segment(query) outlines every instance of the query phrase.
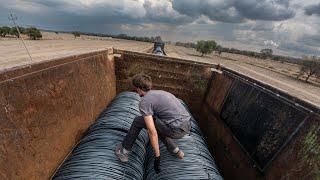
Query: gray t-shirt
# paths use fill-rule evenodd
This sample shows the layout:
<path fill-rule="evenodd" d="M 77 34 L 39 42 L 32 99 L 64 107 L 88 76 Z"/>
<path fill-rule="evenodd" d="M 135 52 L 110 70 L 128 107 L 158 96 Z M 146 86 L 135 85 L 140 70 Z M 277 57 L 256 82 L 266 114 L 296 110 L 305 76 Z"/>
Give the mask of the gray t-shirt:
<path fill-rule="evenodd" d="M 179 128 L 184 130 L 185 131 L 189 131 L 190 127 L 190 119 L 191 117 L 189 113 L 185 108 L 174 95 L 168 92 L 160 90 L 150 90 L 142 99 L 139 106 L 142 116 L 150 116 L 148 115 L 154 116 L 163 122 L 167 125 L 172 128 Z"/>

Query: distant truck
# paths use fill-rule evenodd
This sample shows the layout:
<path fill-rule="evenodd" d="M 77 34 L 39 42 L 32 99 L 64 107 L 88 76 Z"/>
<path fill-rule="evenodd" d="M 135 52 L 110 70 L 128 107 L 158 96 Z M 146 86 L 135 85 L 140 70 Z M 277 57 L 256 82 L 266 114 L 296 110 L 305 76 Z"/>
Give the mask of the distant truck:
<path fill-rule="evenodd" d="M 166 44 L 162 41 L 158 42 L 155 42 L 154 45 L 153 51 L 152 53 L 154 54 L 166 56 L 166 54 L 164 50 L 165 45 Z"/>

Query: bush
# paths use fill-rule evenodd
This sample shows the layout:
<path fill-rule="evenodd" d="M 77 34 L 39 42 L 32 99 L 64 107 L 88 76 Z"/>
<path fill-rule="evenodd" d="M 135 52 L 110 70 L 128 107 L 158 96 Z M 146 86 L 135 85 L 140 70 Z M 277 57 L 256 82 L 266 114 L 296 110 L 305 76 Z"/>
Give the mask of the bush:
<path fill-rule="evenodd" d="M 215 49 L 217 45 L 215 41 L 211 40 L 213 41 L 206 41 L 202 40 L 197 42 L 196 50 L 202 54 L 201 56 L 203 56 L 203 55 L 212 53 L 214 49 Z"/>
<path fill-rule="evenodd" d="M 9 34 L 9 35 L 13 35 L 14 36 L 19 37 L 19 33 L 16 27 L 15 26 L 13 27 L 2 26 L 4 27 L 0 27 L 0 36 L 3 37 L 4 37 Z M 26 33 L 26 29 L 23 27 L 18 27 L 18 28 L 20 32 L 20 34 L 24 34 Z"/>
<path fill-rule="evenodd" d="M 315 76 L 317 79 L 320 75 L 320 58 L 318 58 L 315 56 L 310 57 L 306 56 L 305 56 L 301 62 L 300 65 L 300 72 L 297 77 L 299 79 L 302 75 L 306 75 L 306 77 L 305 81 L 308 82 L 308 81 L 311 76 Z"/>
<path fill-rule="evenodd" d="M 160 36 L 156 36 L 155 38 L 155 42 L 162 42 L 162 38 Z"/>
<path fill-rule="evenodd" d="M 73 34 L 75 38 L 80 37 L 81 33 L 80 35 L 80 32 L 76 31 L 71 34 Z"/>
<path fill-rule="evenodd" d="M 42 34 L 41 33 L 38 29 L 34 27 L 31 27 L 26 29 L 26 33 L 29 37 L 30 39 L 35 40 L 42 38 Z"/>
<path fill-rule="evenodd" d="M 261 57 L 265 59 L 267 58 L 271 58 L 273 53 L 273 50 L 271 49 L 263 49 L 259 52 L 261 53 Z"/>
<path fill-rule="evenodd" d="M 252 57 L 256 57 L 258 55 L 256 54 L 258 53 L 254 52 L 251 51 L 247 54 Z"/>
<path fill-rule="evenodd" d="M 197 46 L 195 43 L 189 42 L 185 43 L 181 42 L 176 42 L 175 44 L 176 46 L 180 46 L 188 48 L 192 48 L 196 49 L 196 45 Z"/>
<path fill-rule="evenodd" d="M 11 28 L 6 26 L 2 26 L 4 27 L 0 27 L 0 35 L 1 37 L 5 37 L 6 35 L 10 33 Z"/>
<path fill-rule="evenodd" d="M 20 27 L 18 27 L 21 34 L 26 34 L 28 32 L 26 31 L 27 29 L 23 27 L 18 26 Z"/>
<path fill-rule="evenodd" d="M 15 36 L 19 38 L 20 37 L 18 31 L 16 27 L 11 27 L 9 34 L 13 36 Z"/>
<path fill-rule="evenodd" d="M 223 51 L 223 47 L 221 45 L 217 45 L 215 49 L 218 54 L 221 55 Z"/>

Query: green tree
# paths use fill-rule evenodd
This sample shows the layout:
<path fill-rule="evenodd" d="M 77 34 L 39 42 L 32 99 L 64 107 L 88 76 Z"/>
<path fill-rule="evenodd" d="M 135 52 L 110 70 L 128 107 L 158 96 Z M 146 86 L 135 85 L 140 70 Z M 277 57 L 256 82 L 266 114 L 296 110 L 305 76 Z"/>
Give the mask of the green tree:
<path fill-rule="evenodd" d="M 216 49 L 216 51 L 220 56 L 222 54 L 223 48 L 222 46 L 218 45 L 217 45 L 215 49 Z"/>
<path fill-rule="evenodd" d="M 38 29 L 34 27 L 29 27 L 31 28 L 27 28 L 25 31 L 27 35 L 28 35 L 30 39 L 35 40 L 42 38 L 42 34 L 41 33 Z"/>
<path fill-rule="evenodd" d="M 256 55 L 257 57 L 256 52 L 251 52 L 253 51 L 249 52 L 249 56 L 254 57 L 256 57 Z"/>
<path fill-rule="evenodd" d="M 155 38 L 155 42 L 162 42 L 162 40 L 161 36 L 156 36 Z"/>
<path fill-rule="evenodd" d="M 297 77 L 299 79 L 302 75 L 306 75 L 306 77 L 305 81 L 308 82 L 308 81 L 311 76 L 315 76 L 316 78 L 320 76 L 320 58 L 318 58 L 315 56 L 310 57 L 306 56 L 304 56 L 303 59 L 300 64 L 300 72 Z"/>
<path fill-rule="evenodd" d="M 20 37 L 18 31 L 16 27 L 11 27 L 9 34 L 13 36 L 15 36 L 19 38 Z"/>
<path fill-rule="evenodd" d="M 20 27 L 18 27 L 21 34 L 26 34 L 27 33 L 26 28 L 22 27 L 18 26 Z"/>
<path fill-rule="evenodd" d="M 272 57 L 273 51 L 272 49 L 262 49 L 260 52 L 263 59 L 264 57 L 264 59 Z"/>
<path fill-rule="evenodd" d="M 126 34 L 120 34 L 119 33 L 118 38 L 123 39 L 127 39 L 128 37 L 128 35 Z"/>
<path fill-rule="evenodd" d="M 4 27 L 0 27 L 0 35 L 1 37 L 5 37 L 6 35 L 10 33 L 11 28 L 6 26 L 2 26 Z"/>
<path fill-rule="evenodd" d="M 150 42 L 155 42 L 155 38 L 153 37 L 151 37 L 150 40 Z"/>
<path fill-rule="evenodd" d="M 81 32 L 75 31 L 71 34 L 73 34 L 75 38 L 80 37 L 81 34 L 79 33 Z"/>
<path fill-rule="evenodd" d="M 196 43 L 190 42 L 185 43 L 183 42 L 179 42 L 179 41 L 175 43 L 176 46 L 180 46 L 188 48 L 192 48 L 196 49 Z"/>
<path fill-rule="evenodd" d="M 215 41 L 211 40 L 212 41 L 206 41 L 202 40 L 197 42 L 196 50 L 202 54 L 201 56 L 204 56 L 205 54 L 209 54 L 213 52 L 217 45 Z"/>

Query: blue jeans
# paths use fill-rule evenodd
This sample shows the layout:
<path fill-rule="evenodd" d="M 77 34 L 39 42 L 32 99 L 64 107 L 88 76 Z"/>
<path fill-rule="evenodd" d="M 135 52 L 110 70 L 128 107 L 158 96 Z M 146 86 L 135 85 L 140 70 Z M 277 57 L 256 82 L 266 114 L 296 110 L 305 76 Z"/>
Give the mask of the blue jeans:
<path fill-rule="evenodd" d="M 155 126 L 158 134 L 159 139 L 160 139 L 167 148 L 169 152 L 173 152 L 178 146 L 174 143 L 172 139 L 179 139 L 189 132 L 187 132 L 181 129 L 177 129 L 177 128 L 174 129 L 170 127 L 164 123 L 159 119 L 155 117 L 153 117 Z M 129 131 L 124 139 L 122 143 L 123 146 L 126 150 L 131 151 L 133 145 L 143 127 L 144 128 L 146 129 L 146 125 L 143 116 L 139 116 L 134 119 Z"/>

